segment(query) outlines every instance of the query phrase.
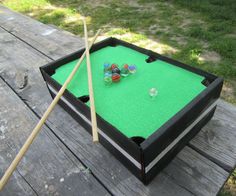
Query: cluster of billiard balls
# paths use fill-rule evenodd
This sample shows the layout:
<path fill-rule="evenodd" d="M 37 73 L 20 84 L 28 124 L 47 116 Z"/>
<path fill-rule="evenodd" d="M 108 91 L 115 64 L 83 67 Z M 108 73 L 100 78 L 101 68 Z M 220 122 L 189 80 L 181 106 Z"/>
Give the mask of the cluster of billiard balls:
<path fill-rule="evenodd" d="M 124 64 L 122 68 L 120 69 L 117 64 L 104 63 L 104 82 L 107 84 L 111 84 L 113 82 L 119 82 L 121 77 L 126 77 L 130 74 L 132 74 L 136 72 L 136 67 L 137 66 L 133 65 Z"/>

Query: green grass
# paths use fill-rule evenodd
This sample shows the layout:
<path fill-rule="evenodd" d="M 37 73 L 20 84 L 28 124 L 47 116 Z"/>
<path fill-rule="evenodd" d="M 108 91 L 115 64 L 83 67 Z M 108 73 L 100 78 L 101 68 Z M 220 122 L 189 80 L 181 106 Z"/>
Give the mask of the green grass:
<path fill-rule="evenodd" d="M 212 41 L 211 48 L 217 52 L 222 56 L 223 56 L 227 59 L 236 59 L 236 40 L 234 40 L 230 38 L 226 38 L 221 40 L 216 40 Z"/>
<path fill-rule="evenodd" d="M 236 192 L 236 170 L 234 170 L 234 171 L 228 180 L 228 181 L 225 185 L 221 192 L 220 192 L 219 196 L 235 196 Z"/>
<path fill-rule="evenodd" d="M 19 0 L 21 1 L 16 0 L 12 0 L 10 1 L 2 1 L 4 5 L 14 10 L 16 10 L 20 12 L 26 13 L 31 11 L 32 9 L 36 9 L 40 7 L 42 7 L 48 4 L 48 1 L 46 0 L 32 0 L 34 1 L 26 0 Z"/>
<path fill-rule="evenodd" d="M 223 89 L 222 98 L 236 105 L 236 6 L 235 0 L 199 0 L 195 1 L 191 0 L 133 0 L 129 1 L 109 0 L 16 0 L 0 0 L 3 4 L 12 9 L 30 16 L 46 24 L 53 24 L 63 29 L 79 35 L 83 36 L 83 27 L 79 18 L 81 15 L 86 16 L 90 37 L 100 28 L 104 29 L 102 37 L 113 36 L 166 55 L 178 60 L 218 75 L 223 77 L 225 81 Z"/>

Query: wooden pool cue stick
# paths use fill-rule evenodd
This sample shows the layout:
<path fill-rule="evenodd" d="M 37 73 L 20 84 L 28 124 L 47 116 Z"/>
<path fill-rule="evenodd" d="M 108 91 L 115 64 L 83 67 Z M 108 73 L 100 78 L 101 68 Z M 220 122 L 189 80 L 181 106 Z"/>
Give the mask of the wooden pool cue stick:
<path fill-rule="evenodd" d="M 70 82 L 78 69 L 84 58 L 86 53 L 86 51 L 85 50 L 83 54 L 80 58 L 76 65 L 59 91 L 56 96 L 51 103 L 36 126 L 35 127 L 30 135 L 18 153 L 8 168 L 3 176 L 0 181 L 0 191 L 1 191 L 9 179 L 24 155 L 27 151 L 43 125 L 51 112 L 57 103 L 64 92 L 67 86 Z M 95 41 L 99 34 L 101 30 L 98 30 L 98 31 L 91 42 L 90 45 L 86 50 L 89 50 Z"/>
<path fill-rule="evenodd" d="M 84 27 L 85 42 L 86 50 L 86 60 L 87 68 L 88 80 L 89 92 L 90 106 L 91 118 L 92 126 L 92 130 L 93 142 L 98 142 L 98 138 L 97 125 L 96 115 L 94 99 L 93 87 L 92 80 L 91 64 L 90 59 L 89 49 L 88 42 L 87 27 L 85 19 L 83 19 Z"/>

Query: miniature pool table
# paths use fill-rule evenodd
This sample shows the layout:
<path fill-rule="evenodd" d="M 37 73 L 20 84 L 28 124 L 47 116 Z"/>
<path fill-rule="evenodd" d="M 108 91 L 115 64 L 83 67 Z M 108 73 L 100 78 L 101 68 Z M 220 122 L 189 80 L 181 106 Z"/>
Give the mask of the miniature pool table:
<path fill-rule="evenodd" d="M 149 182 L 155 175 L 159 171 L 169 162 L 200 129 L 203 126 L 209 121 L 213 114 L 216 106 L 216 101 L 220 94 L 222 86 L 223 80 L 213 75 L 160 55 L 153 52 L 113 38 L 110 38 L 94 45 L 91 50 L 91 64 L 94 95 L 100 139 L 101 143 L 129 168 L 133 173 L 145 183 Z M 86 60 L 84 59 L 78 71 L 68 86 L 64 95 L 61 99 L 60 104 L 89 131 L 91 131 L 90 120 L 89 99 Z M 69 75 L 76 64 L 83 51 L 81 50 L 40 68 L 51 94 L 54 97 Z M 121 78 L 119 82 L 114 82 L 108 85 L 104 82 L 104 68 L 103 66 L 105 62 L 118 64 L 120 68 L 125 64 L 135 64 L 137 68 L 136 73 Z M 150 88 L 156 88 L 158 92 L 157 97 L 150 97 L 149 92 Z"/>
<path fill-rule="evenodd" d="M 149 137 L 153 133 L 191 101 L 206 88 L 202 83 L 204 77 L 183 69 L 161 60 L 157 60 L 153 62 L 147 63 L 148 56 L 139 52 L 120 45 L 115 47 L 109 46 L 105 47 L 100 50 L 91 53 L 91 64 L 96 111 L 103 119 L 107 121 L 123 133 L 126 137 L 132 137 L 139 136 L 145 138 Z M 117 82 L 107 86 L 104 81 L 104 75 L 103 66 L 104 62 L 116 63 L 122 67 L 124 63 L 131 64 L 135 64 L 137 68 L 137 72 L 126 77 Z M 86 61 L 85 58 L 77 73 L 67 88 L 75 97 L 82 97 L 88 95 L 88 83 L 87 74 Z M 74 60 L 56 69 L 52 77 L 54 79 L 62 85 L 68 77 L 78 60 Z M 151 98 L 149 94 L 149 89 L 153 87 L 157 88 L 158 93 L 157 97 Z M 85 104 L 89 105 L 89 101 Z"/>

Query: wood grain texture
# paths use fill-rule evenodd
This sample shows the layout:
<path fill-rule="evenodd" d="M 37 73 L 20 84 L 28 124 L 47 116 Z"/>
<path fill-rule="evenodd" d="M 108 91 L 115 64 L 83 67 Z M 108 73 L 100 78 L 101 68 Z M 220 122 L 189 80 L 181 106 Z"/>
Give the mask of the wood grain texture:
<path fill-rule="evenodd" d="M 63 141 L 72 151 L 101 181 L 114 195 L 157 195 L 158 192 L 161 195 L 214 195 L 219 189 L 227 178 L 228 173 L 195 151 L 187 147 L 174 159 L 168 167 L 153 180 L 149 186 L 145 186 L 138 180 L 119 162 L 105 149 L 99 144 L 94 145 L 91 140 L 91 136 L 60 107 L 56 107 L 54 112 L 50 117 L 47 122 L 50 127 Z M 10 69 L 5 69 L 11 65 L 11 63 L 3 62 L 0 66 L 4 68 L 1 74 L 6 81 L 16 90 L 18 94 L 29 106 L 33 110 L 40 115 L 44 112 L 51 100 L 51 99 L 37 67 L 41 63 L 50 59 L 48 59 L 38 54 L 31 49 L 32 56 L 37 56 L 38 60 L 38 65 L 33 65 L 24 61 L 18 61 L 16 65 Z M 4 47 L 7 48 L 8 53 L 4 53 L 5 58 L 11 54 L 12 46 L 11 44 L 4 43 Z M 28 79 L 27 85 L 23 88 L 19 88 L 23 82 L 26 74 Z M 211 182 L 211 178 L 219 175 L 216 183 Z M 20 73 L 17 81 L 14 76 L 19 72 L 23 73 L 21 75 Z M 21 48 L 27 48 L 27 46 L 21 43 Z M 211 171 L 208 176 L 206 175 L 206 171 Z M 43 49 L 46 50 L 48 46 L 46 44 Z M 198 187 L 204 188 L 206 189 L 201 191 Z M 211 187 L 206 186 L 206 183 L 208 182 Z M 69 35 L 64 35 L 64 40 Z M 24 49 L 24 53 L 29 50 Z M 99 170 L 96 166 L 99 165 Z"/>
<path fill-rule="evenodd" d="M 18 167 L 18 171 L 3 190 L 2 195 L 13 195 L 19 191 L 19 195 L 23 190 L 27 193 L 21 195 L 32 195 L 36 193 L 39 195 L 55 194 L 56 195 L 63 195 L 67 194 L 72 195 L 78 195 L 79 192 L 82 195 L 106 195 L 108 194 L 102 185 L 98 182 L 87 168 L 83 166 L 80 162 L 54 135 L 45 125 L 42 131 L 37 138 Z M 34 114 L 25 104 L 5 83 L 1 78 L 0 83 L 0 90 L 1 94 L 0 99 L 0 123 L 1 139 L 0 152 L 1 157 L 0 172 L 0 176 L 2 176 L 5 170 L 18 151 L 36 123 L 39 119 Z M 3 50 L 2 39 L 0 39 L 1 47 L 0 51 L 5 57 L 13 55 L 16 57 L 23 54 L 28 54 L 28 65 L 34 63 L 36 55 L 33 54 L 29 46 L 24 47 L 20 41 L 16 40 L 12 35 L 6 34 L 0 30 L 0 38 L 4 38 L 4 48 Z M 19 72 L 13 68 L 24 64 L 24 58 L 20 58 L 15 60 L 15 62 L 8 59 L 9 63 L 0 62 L 1 77 L 5 77 L 3 73 L 7 65 L 10 71 L 10 74 L 12 78 Z M 45 62 L 45 59 L 37 57 L 37 61 Z M 9 45 L 12 49 L 12 51 L 8 50 L 11 49 L 5 45 Z M 20 67 L 19 71 L 23 70 L 24 67 Z M 25 185 L 27 182 L 32 188 Z M 6 52 L 12 52 L 10 53 L 5 56 Z M 23 79 L 25 74 L 24 73 L 22 77 Z M 18 79 L 14 84 L 20 80 Z M 31 68 L 29 67 L 29 73 Z M 10 42 L 10 37 L 12 38 Z"/>
<path fill-rule="evenodd" d="M 107 188 L 115 195 L 154 195 L 158 192 L 168 195 L 172 195 L 176 193 L 179 195 L 192 195 L 191 193 L 173 182 L 167 175 L 163 174 L 159 175 L 153 186 L 146 187 L 135 177 L 105 149 L 99 144 L 94 145 L 89 134 L 61 108 L 58 105 L 47 121 L 47 123 L 54 132 L 71 148 L 72 152 L 76 154 L 78 159 L 82 158 L 84 163 L 90 170 L 93 174 L 97 176 Z M 0 37 L 4 40 L 7 38 L 7 42 L 0 39 L 0 47 L 4 42 L 4 50 L 0 50 L 3 55 L 3 61 L 0 61 L 0 75 L 17 93 L 31 109 L 41 116 L 48 106 L 51 101 L 48 91 L 37 66 L 41 66 L 40 63 L 45 64 L 45 61 L 50 61 L 46 57 L 34 50 L 24 43 L 18 40 L 7 32 L 0 29 Z M 22 80 L 25 80 L 25 76 L 26 74 L 28 79 L 27 84 L 24 88 L 19 88 L 18 83 L 22 84 Z M 24 58 L 17 58 L 26 53 L 28 60 Z M 10 55 L 12 58 L 5 61 Z M 37 62 L 37 64 L 33 64 L 33 62 Z M 98 169 L 97 165 L 101 166 Z"/>
<path fill-rule="evenodd" d="M 219 166 L 212 162 L 195 151 L 189 147 L 186 146 L 178 155 L 168 166 L 164 171 L 171 177 L 175 179 L 175 182 L 183 187 L 185 187 L 191 192 L 195 195 L 215 195 L 219 192 L 219 187 L 221 187 L 223 182 L 227 179 L 228 173 Z"/>
<path fill-rule="evenodd" d="M 23 15 L 22 14 L 10 11 L 9 9 L 1 5 L 0 6 L 0 26 L 2 27 L 14 35 L 25 41 L 45 55 L 50 56 L 50 58 L 57 59 L 61 57 L 66 54 L 69 54 L 79 49 L 84 45 L 84 41 L 82 39 L 78 39 L 77 37 L 70 33 L 65 31 L 59 30 L 56 27 L 45 25 L 41 23 Z M 47 48 L 44 47 L 47 46 Z"/>
<path fill-rule="evenodd" d="M 236 164 L 236 107 L 220 99 L 220 101 L 217 108 L 216 113 L 213 118 L 202 130 L 194 139 L 190 141 L 190 146 L 216 163 L 222 167 L 227 171 L 232 171 Z"/>
<path fill-rule="evenodd" d="M 83 166 L 45 126 L 42 131 L 18 166 L 18 173 L 20 173 L 31 187 L 33 187 L 34 192 L 40 195 L 52 194 L 59 195 L 63 195 L 67 194 L 72 195 L 78 195 L 79 192 L 82 195 L 109 195 L 106 191 L 91 174 L 88 169 Z M 16 154 L 38 119 L 0 78 L 0 89 L 1 93 L 0 100 L 1 131 L 2 131 L 0 151 L 1 153 L 1 160 L 5 164 L 1 164 L 0 171 L 1 176 L 12 159 Z M 10 180 L 1 194 L 8 195 L 18 194 L 16 188 L 18 184 L 22 184 L 22 178 L 16 177 L 20 175 L 14 175 L 14 178 Z M 25 195 L 31 195 L 32 191 L 26 192 L 28 190 L 25 188 Z"/>
<path fill-rule="evenodd" d="M 124 188 L 131 195 L 135 194 L 131 188 L 140 187 L 142 190 L 141 195 L 152 193 L 153 194 L 158 191 L 163 192 L 162 188 L 170 191 L 170 187 L 166 185 L 167 180 L 171 181 L 187 190 L 192 194 L 197 195 L 215 195 L 230 174 L 189 147 L 185 147 L 180 153 L 168 166 L 164 171 L 160 174 L 146 187 L 141 184 L 128 172 L 124 166 L 117 162 L 115 158 L 98 145 L 99 146 L 92 146 L 90 141 L 91 136 L 85 132 L 80 132 L 82 128 L 70 117 L 66 117 L 67 114 L 62 109 L 58 107 L 56 111 L 60 117 L 66 119 L 67 123 L 59 123 L 52 119 L 49 121 L 51 127 L 57 126 L 58 131 L 56 130 L 57 134 L 63 139 L 73 152 L 75 152 L 84 163 L 91 168 L 91 169 L 101 180 L 107 184 L 109 188 L 114 186 L 118 182 L 123 191 Z M 96 171 L 96 163 L 102 168 L 102 171 Z M 175 188 L 172 192 L 167 193 L 171 195 L 175 195 Z M 128 187 L 126 184 L 129 178 Z M 144 189 L 148 191 L 143 193 Z M 204 190 L 200 190 L 201 188 L 205 188 Z M 89 156 L 90 153 L 93 156 Z M 214 182 L 216 179 L 217 183 Z"/>
<path fill-rule="evenodd" d="M 41 23 L 28 18 L 28 17 L 22 15 L 11 11 L 3 6 L 0 6 L 0 9 L 2 12 L 0 19 L 0 25 L 8 30 L 12 33 L 28 43 L 37 49 L 44 52 L 46 54 L 52 59 L 56 59 L 76 50 L 83 46 L 83 42 L 74 36 L 70 34 L 65 35 L 66 31 L 55 30 L 56 33 L 51 33 L 50 35 L 44 36 L 45 32 L 50 32 L 50 27 Z M 235 167 L 236 161 L 236 148 L 235 144 L 236 132 L 235 130 L 236 122 L 232 121 L 227 124 L 227 121 L 221 120 L 227 118 L 231 119 L 235 117 L 236 119 L 236 115 L 233 110 L 234 106 L 232 108 L 230 104 L 223 101 L 221 101 L 216 114 L 212 121 L 208 125 L 203 131 L 198 134 L 190 143 L 190 147 L 191 147 L 198 151 L 202 154 L 218 164 L 228 171 L 230 171 Z M 25 84 L 23 80 L 22 83 L 18 83 L 19 87 Z M 61 51 L 61 45 L 64 48 Z M 56 50 L 51 50 L 52 47 Z M 59 41 L 63 40 L 62 43 Z"/>
<path fill-rule="evenodd" d="M 12 174 L 16 169 L 17 166 L 21 160 L 22 159 L 32 143 L 40 131 L 46 120 L 50 114 L 62 95 L 66 89 L 71 80 L 78 69 L 85 55 L 85 51 L 84 53 L 81 57 L 76 65 L 59 91 L 58 93 L 50 104 L 49 106 L 42 116 L 39 121 L 34 128 L 17 154 L 8 168 L 5 172 L 3 176 L 0 181 L 0 191 L 2 190 L 5 185 L 8 181 Z M 91 46 L 94 42 L 96 39 L 100 31 L 100 29 L 93 39 L 90 45 L 89 46 L 87 41 L 86 44 L 86 53 L 88 53 Z M 87 31 L 86 33 L 86 41 L 87 39 Z M 24 77 L 24 82 L 26 77 Z M 95 112 L 94 110 L 94 114 L 95 116 Z"/>
<path fill-rule="evenodd" d="M 19 196 L 26 195 L 37 195 L 34 190 L 28 183 L 21 175 L 17 169 L 13 174 L 9 181 L 9 185 L 5 187 L 4 191 L 2 192 L 0 192 L 0 195 L 5 195 L 9 196 L 14 194 L 15 195 Z M 5 115 L 3 111 L 0 111 L 0 119 L 1 117 L 0 124 L 0 175 L 4 174 L 3 173 L 2 168 L 7 168 L 12 158 L 12 154 L 11 154 L 9 149 L 13 147 L 14 147 L 12 143 L 8 142 L 9 143 L 2 142 L 6 137 L 6 129 L 7 121 L 1 116 Z"/>

